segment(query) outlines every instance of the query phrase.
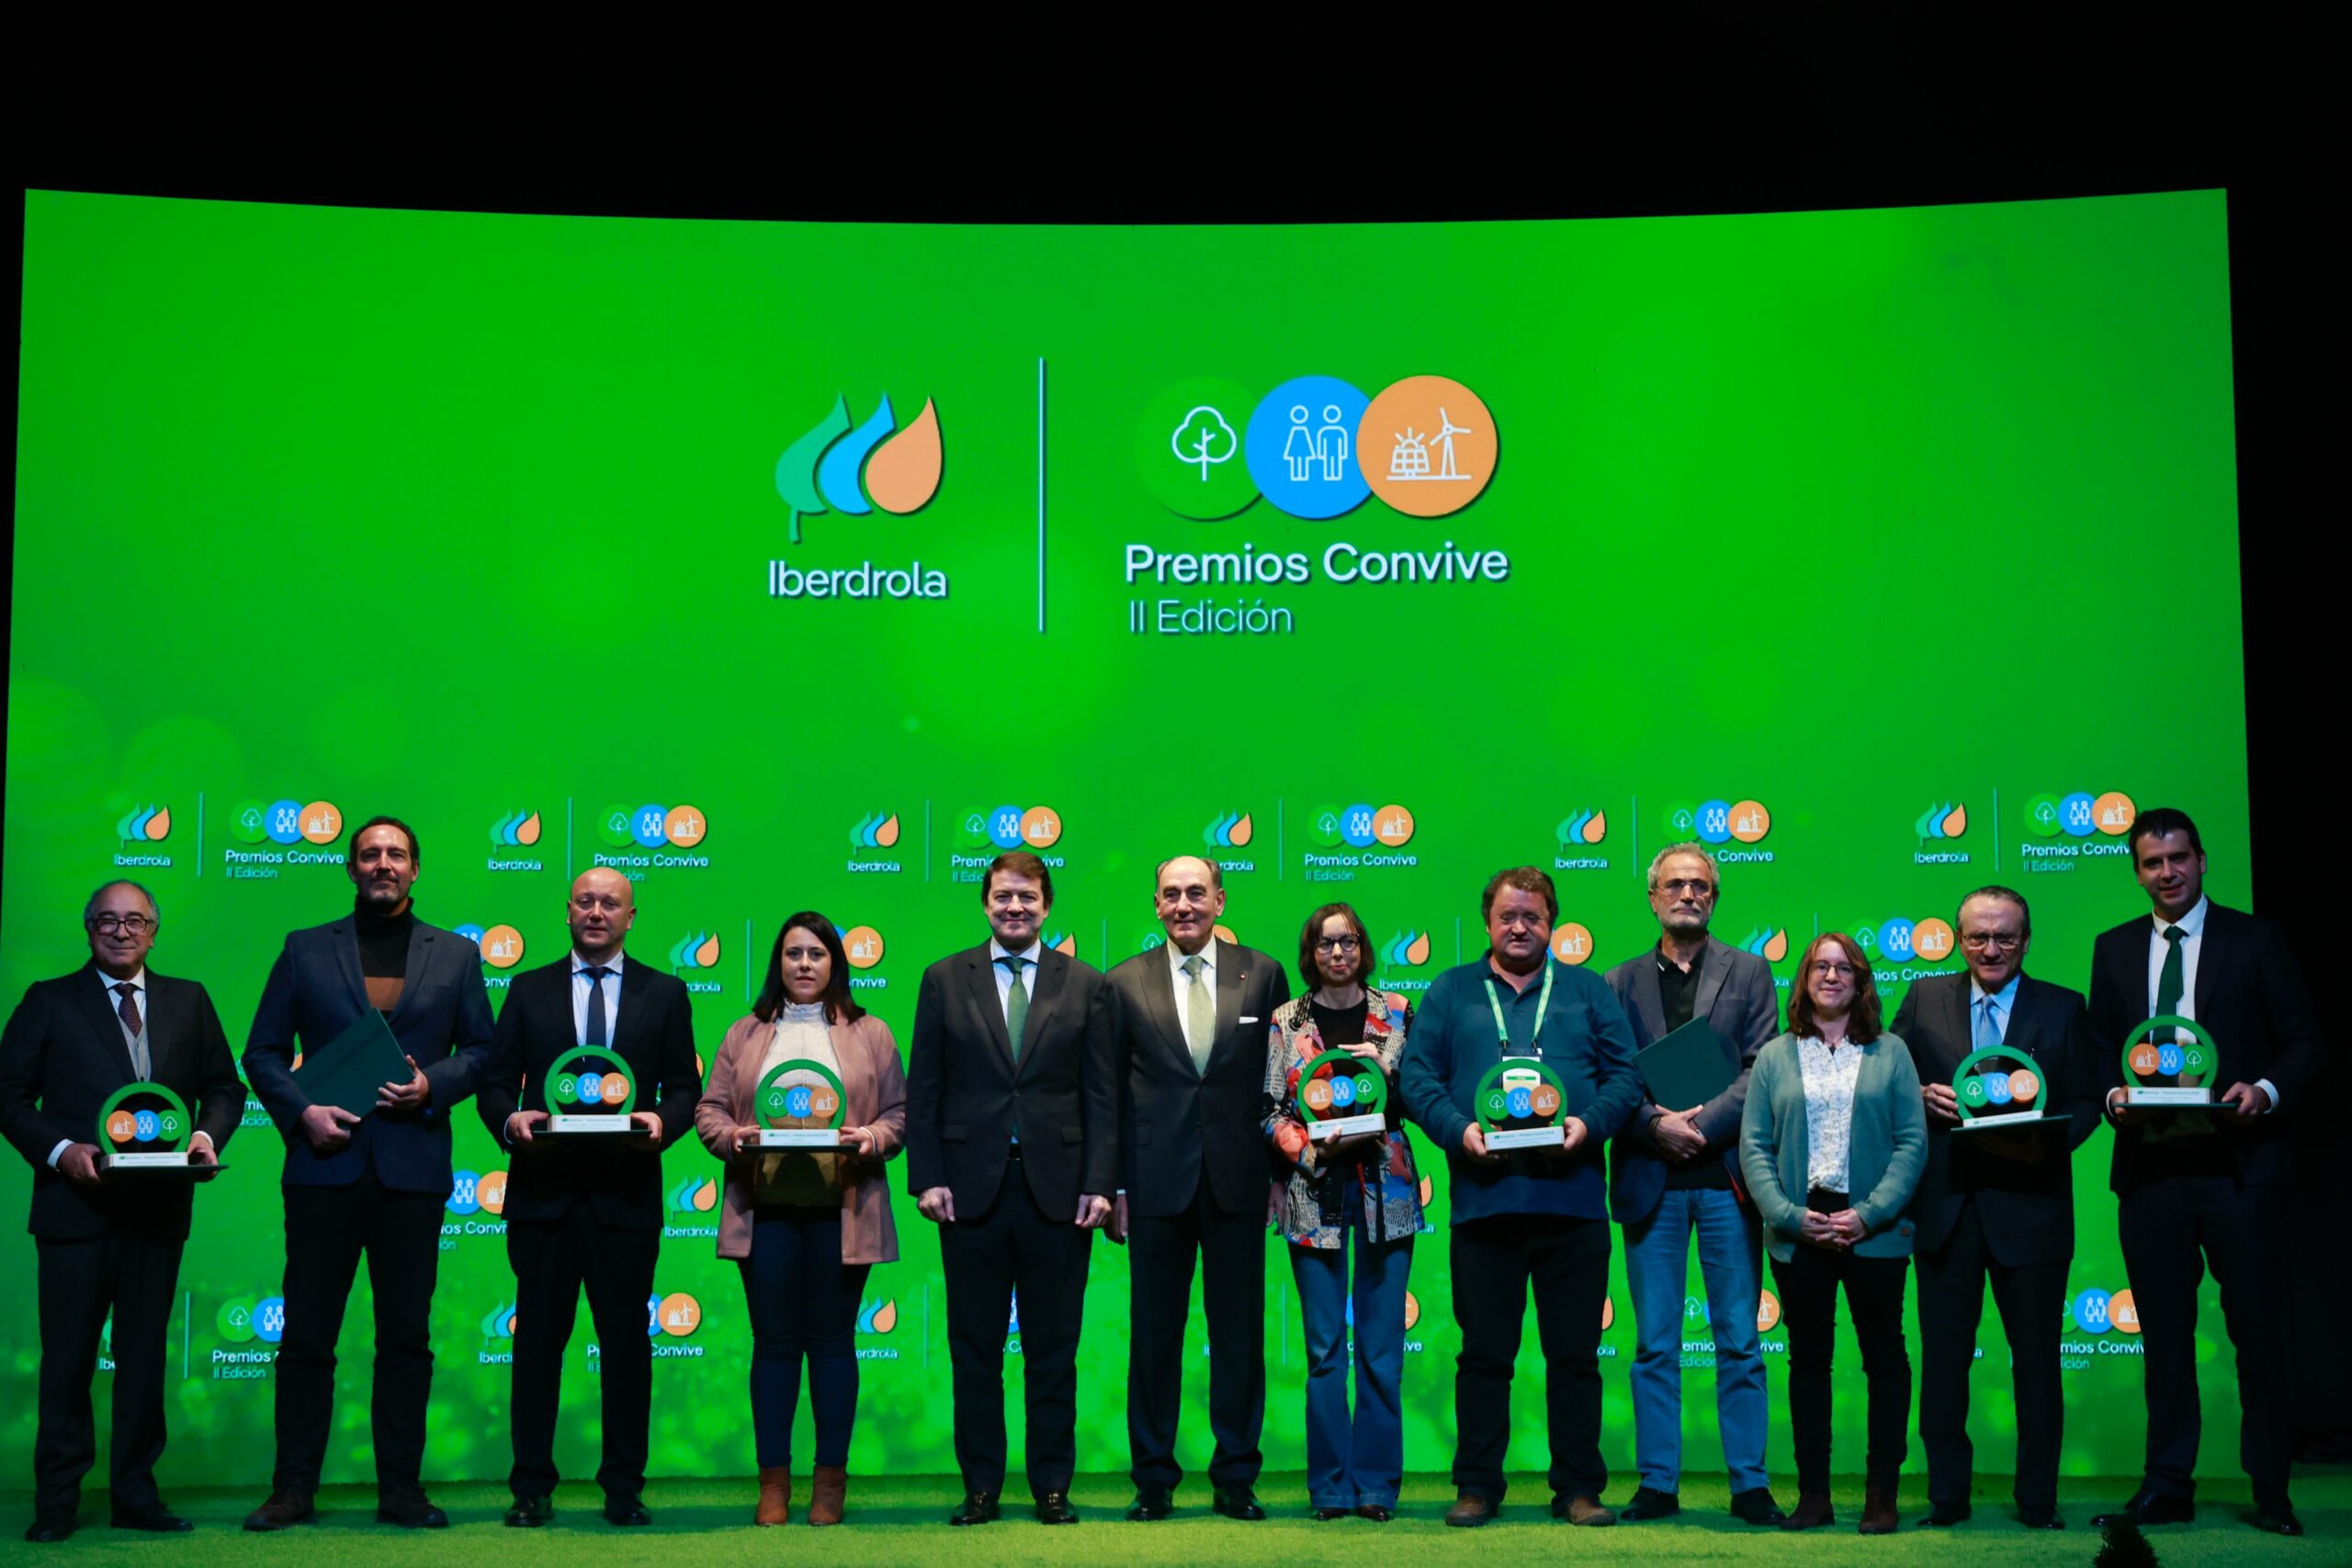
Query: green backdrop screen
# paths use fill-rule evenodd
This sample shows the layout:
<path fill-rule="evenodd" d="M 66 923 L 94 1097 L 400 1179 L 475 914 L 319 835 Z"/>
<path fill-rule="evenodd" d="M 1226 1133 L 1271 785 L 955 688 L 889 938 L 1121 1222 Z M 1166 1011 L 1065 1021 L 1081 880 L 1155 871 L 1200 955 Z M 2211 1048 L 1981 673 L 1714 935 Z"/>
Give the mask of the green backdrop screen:
<path fill-rule="evenodd" d="M 983 937 L 977 868 L 1005 841 L 1053 857 L 1052 938 L 1104 967 L 1153 942 L 1151 866 L 1184 851 L 1227 862 L 1230 930 L 1295 966 L 1299 924 L 1325 898 L 1353 900 L 1400 990 L 1483 951 L 1476 897 L 1494 868 L 1533 861 L 1558 879 L 1564 956 L 1606 967 L 1655 940 L 1641 876 L 1663 843 L 1710 836 L 1725 859 L 1716 933 L 1790 972 L 1816 930 L 1867 932 L 1891 1011 L 1908 978 L 1957 968 L 1947 926 L 1963 891 L 1998 880 L 2034 901 L 2033 972 L 2080 987 L 2094 931 L 2143 908 L 2119 834 L 2136 805 L 2181 804 L 2200 816 L 2219 898 L 2245 901 L 2247 824 L 2224 202 L 2220 192 L 1962 208 L 1611 221 L 1107 230 L 641 220 L 303 208 L 31 193 L 27 209 L 0 992 L 81 963 L 80 900 L 111 874 L 145 881 L 163 910 L 155 966 L 205 982 L 239 1046 L 281 934 L 347 909 L 346 823 L 390 810 L 421 834 L 420 914 L 481 933 L 491 987 L 562 954 L 568 876 L 601 858 L 639 878 L 633 953 L 689 981 L 705 1057 L 747 1006 L 783 913 L 813 905 L 851 932 L 858 996 L 906 1042 L 922 967 Z M 228 1176 L 202 1193 L 173 1319 L 170 1478 L 261 1484 L 269 1472 L 281 1146 L 251 1102 Z M 735 1270 L 714 1257 L 716 1163 L 690 1138 L 664 1156 L 670 1213 L 657 1279 L 655 1474 L 748 1472 L 747 1325 Z M 497 1213 L 502 1156 L 466 1113 L 441 1255 L 428 1474 L 503 1475 L 513 1287 Z M 874 1270 L 861 1318 L 857 1471 L 953 1472 L 936 1238 L 899 1190 L 900 1262 Z M 2102 1131 L 2077 1156 L 2080 1235 L 2064 1333 L 2070 1472 L 2132 1473 L 2143 1427 Z M 1405 1377 L 1408 1466 L 1449 1462 L 1455 1329 L 1442 1233 L 1418 1244 Z M 1123 1470 L 1127 1258 L 1096 1247 L 1080 1365 L 1080 1469 Z M 38 1353 L 29 1238 L 0 1239 L 0 1475 L 28 1471 Z M 1268 1240 L 1269 1464 L 1303 1463 L 1302 1351 L 1289 1269 Z M 330 1480 L 369 1476 L 366 1289 L 347 1324 Z M 1618 1261 L 1602 1342 L 1610 1461 L 1630 1465 L 1633 1326 Z M 1695 1268 L 1683 1332 L 1688 1461 L 1715 1466 L 1709 1332 Z M 584 1314 L 569 1356 L 562 1462 L 594 1469 L 597 1350 Z M 1986 1469 L 2010 1461 L 2006 1349 L 1988 1311 L 1974 1417 Z M 1511 1464 L 1546 1461 L 1532 1327 Z M 1838 1444 L 1860 1461 L 1860 1365 L 1846 1337 Z M 1197 1322 L 1183 1458 L 1208 1451 Z M 2158 674 L 2142 649 L 2156 626 L 2199 657 Z M 1788 1468 L 1781 1373 L 1773 1371 L 1774 1468 Z M 1445 1164 L 1419 1146 L 1443 1227 Z M 2206 1396 L 2235 1404 L 2217 1344 Z M 2185 721 L 2149 730 L 2146 687 Z"/>

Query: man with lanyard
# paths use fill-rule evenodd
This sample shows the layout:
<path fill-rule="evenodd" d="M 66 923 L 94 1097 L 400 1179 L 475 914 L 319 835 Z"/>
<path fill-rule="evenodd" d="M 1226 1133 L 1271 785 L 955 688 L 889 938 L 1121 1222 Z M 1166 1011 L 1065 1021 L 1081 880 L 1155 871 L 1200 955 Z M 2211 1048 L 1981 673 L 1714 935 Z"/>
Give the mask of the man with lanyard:
<path fill-rule="evenodd" d="M 1500 1511 L 1510 1427 L 1510 1390 L 1531 1285 L 1546 1366 L 1546 1409 L 1555 1516 L 1579 1525 L 1611 1525 L 1615 1517 L 1599 1503 L 1607 1477 L 1599 1447 L 1601 1403 L 1597 1348 L 1611 1248 L 1601 1150 L 1642 1101 L 1629 1024 L 1614 996 L 1599 977 L 1550 957 L 1550 940 L 1559 907 L 1551 876 L 1532 865 L 1499 872 L 1486 886 L 1481 908 L 1492 945 L 1477 962 L 1447 970 L 1433 982 L 1402 1059 L 1399 1080 L 1408 1115 L 1449 1156 L 1450 1266 L 1463 1342 L 1456 1372 L 1457 1446 L 1453 1473 L 1460 1497 L 1444 1517 L 1450 1526 L 1480 1526 Z M 1500 1058 L 1538 1059 L 1560 1077 L 1567 1111 L 1559 1147 L 1491 1154 L 1473 1111 L 1477 1087 Z"/>

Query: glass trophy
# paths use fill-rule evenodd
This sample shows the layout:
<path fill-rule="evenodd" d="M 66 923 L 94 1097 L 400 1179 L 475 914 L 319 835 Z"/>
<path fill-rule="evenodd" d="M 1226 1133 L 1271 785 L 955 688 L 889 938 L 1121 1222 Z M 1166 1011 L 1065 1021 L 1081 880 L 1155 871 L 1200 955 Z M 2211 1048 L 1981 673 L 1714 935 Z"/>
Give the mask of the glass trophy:
<path fill-rule="evenodd" d="M 1487 1074 L 1476 1092 L 1475 1105 L 1487 1150 L 1493 1152 L 1559 1146 L 1564 1143 L 1565 1091 L 1557 1074 L 1539 1058 L 1506 1057 Z"/>

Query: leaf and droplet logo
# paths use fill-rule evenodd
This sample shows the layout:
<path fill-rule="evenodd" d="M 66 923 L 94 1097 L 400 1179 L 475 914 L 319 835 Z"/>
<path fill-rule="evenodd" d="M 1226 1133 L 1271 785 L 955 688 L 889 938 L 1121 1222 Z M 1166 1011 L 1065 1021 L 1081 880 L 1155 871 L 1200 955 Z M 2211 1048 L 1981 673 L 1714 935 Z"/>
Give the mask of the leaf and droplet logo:
<path fill-rule="evenodd" d="M 887 849 L 897 846 L 900 836 L 900 822 L 895 812 L 877 810 L 860 818 L 850 829 L 850 842 L 853 849 Z"/>
<path fill-rule="evenodd" d="M 1563 850 L 1573 850 L 1600 844 L 1606 836 L 1607 823 L 1605 811 L 1598 808 L 1580 808 L 1560 822 L 1555 830 L 1556 840 Z"/>
<path fill-rule="evenodd" d="M 1247 812 L 1235 813 L 1227 812 L 1215 818 L 1204 829 L 1203 837 L 1204 845 L 1211 849 L 1246 847 L 1251 840 L 1254 831 L 1252 817 Z"/>
<path fill-rule="evenodd" d="M 872 413 L 853 429 L 846 397 L 837 395 L 832 410 L 788 446 L 775 465 L 775 491 L 791 510 L 790 540 L 801 542 L 801 517 L 835 512 L 846 516 L 865 516 L 876 509 L 895 516 L 911 515 L 928 504 L 937 493 L 944 468 L 944 446 L 935 401 L 927 398 L 916 417 L 899 429 L 888 392 L 881 395 Z"/>
<path fill-rule="evenodd" d="M 721 944 L 718 932 L 690 932 L 669 949 L 670 965 L 673 972 L 714 967 L 720 959 Z"/>
<path fill-rule="evenodd" d="M 1769 963 L 1780 963 L 1787 957 L 1790 949 L 1786 929 L 1768 925 L 1762 928 L 1751 931 L 1738 945 L 1740 950 L 1763 958 Z"/>
<path fill-rule="evenodd" d="M 1965 805 L 1948 802 L 1928 808 L 1914 823 L 1914 831 L 1923 846 L 1939 840 L 1958 839 L 1965 834 L 1968 818 Z"/>
<path fill-rule="evenodd" d="M 127 812 L 116 824 L 115 833 L 123 848 L 128 849 L 163 841 L 171 831 L 172 820 L 169 807 L 150 803 Z"/>
<path fill-rule="evenodd" d="M 542 821 L 539 814 L 533 810 L 517 810 L 501 817 L 491 825 L 490 839 L 492 848 L 525 847 L 535 846 L 539 842 L 542 831 Z"/>
<path fill-rule="evenodd" d="M 894 1299 L 885 1298 L 865 1303 L 856 1319 L 856 1332 L 860 1334 L 887 1335 L 892 1332 L 899 1321 L 899 1311 Z"/>
<path fill-rule="evenodd" d="M 1418 968 L 1427 964 L 1430 953 L 1430 937 L 1427 931 L 1406 931 L 1392 937 L 1381 949 L 1382 958 L 1390 964 Z"/>

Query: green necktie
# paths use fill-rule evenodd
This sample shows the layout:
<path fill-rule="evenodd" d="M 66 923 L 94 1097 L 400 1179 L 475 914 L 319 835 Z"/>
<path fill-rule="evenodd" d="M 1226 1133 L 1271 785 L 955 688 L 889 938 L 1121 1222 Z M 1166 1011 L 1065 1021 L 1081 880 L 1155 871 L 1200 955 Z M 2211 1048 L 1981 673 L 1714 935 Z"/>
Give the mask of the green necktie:
<path fill-rule="evenodd" d="M 2182 943 L 2187 934 L 2181 926 L 2175 924 L 2165 929 L 2161 934 L 2167 945 L 2158 978 L 2154 1015 L 2171 1015 L 2178 1012 L 2184 992 L 2184 967 Z M 2177 1038 L 2178 1031 L 2166 1031 L 2167 1034 Z"/>
<path fill-rule="evenodd" d="M 1206 961 L 1198 953 L 1184 958 L 1182 967 L 1190 979 L 1186 1006 L 1188 1043 L 1197 1071 L 1204 1076 L 1216 1034 L 1215 1004 L 1202 978 Z"/>
<path fill-rule="evenodd" d="M 1006 1023 L 1013 1059 L 1018 1062 L 1030 1000 L 1023 982 L 1023 966 L 1029 962 L 1023 955 L 1007 954 L 996 960 L 999 964 L 1008 966 L 1012 975 L 1006 1003 Z"/>

